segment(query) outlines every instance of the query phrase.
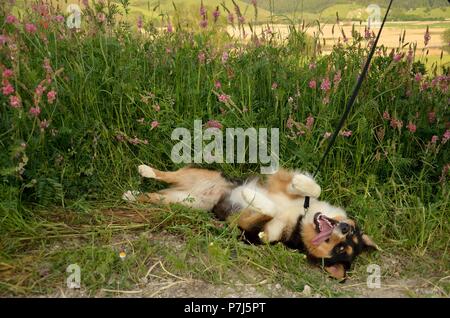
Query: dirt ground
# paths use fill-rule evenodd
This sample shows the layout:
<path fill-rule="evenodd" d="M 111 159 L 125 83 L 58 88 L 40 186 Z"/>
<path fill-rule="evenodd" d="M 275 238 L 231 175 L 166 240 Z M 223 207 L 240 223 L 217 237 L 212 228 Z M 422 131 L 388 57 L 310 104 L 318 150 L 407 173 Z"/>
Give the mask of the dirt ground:
<path fill-rule="evenodd" d="M 155 259 L 145 275 L 140 279 L 140 283 L 136 285 L 134 289 L 121 290 L 120 288 L 114 289 L 100 289 L 94 297 L 147 298 L 270 298 L 320 298 L 325 296 L 307 284 L 301 292 L 293 291 L 278 283 L 271 283 L 263 278 L 256 284 L 245 284 L 237 278 L 218 284 L 214 284 L 201 280 L 178 276 L 168 271 L 165 267 L 163 258 Z M 379 288 L 369 288 L 366 281 L 351 277 L 336 288 L 349 293 L 350 297 L 365 298 L 394 298 L 417 297 L 448 297 L 447 293 L 429 279 L 420 276 L 404 278 L 396 277 L 401 270 L 404 260 L 397 256 L 387 255 L 382 258 L 383 267 L 389 272 L 395 274 L 381 277 Z M 156 234 L 150 234 L 150 238 L 159 240 L 169 247 L 176 250 L 183 249 L 184 244 L 179 238 L 164 232 Z M 41 297 L 66 297 L 77 298 L 92 297 L 83 288 L 77 289 L 60 288 L 57 292 Z M 450 281 L 450 276 L 440 278 L 440 281 Z M 126 239 L 133 239 L 128 235 Z"/>

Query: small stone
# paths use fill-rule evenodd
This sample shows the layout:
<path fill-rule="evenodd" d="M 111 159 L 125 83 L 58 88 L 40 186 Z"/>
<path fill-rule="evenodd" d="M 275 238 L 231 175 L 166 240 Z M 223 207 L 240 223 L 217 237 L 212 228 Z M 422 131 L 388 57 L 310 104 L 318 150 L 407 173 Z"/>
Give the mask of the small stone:
<path fill-rule="evenodd" d="M 277 289 L 281 289 L 281 285 L 280 284 L 276 284 L 275 287 Z"/>

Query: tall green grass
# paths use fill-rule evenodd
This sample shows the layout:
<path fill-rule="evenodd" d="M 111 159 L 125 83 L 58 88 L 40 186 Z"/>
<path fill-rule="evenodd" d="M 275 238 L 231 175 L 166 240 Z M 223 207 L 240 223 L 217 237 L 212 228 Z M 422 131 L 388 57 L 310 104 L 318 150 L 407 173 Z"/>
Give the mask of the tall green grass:
<path fill-rule="evenodd" d="M 0 24 L 3 43 L 0 47 L 0 68 L 12 70 L 13 75 L 3 79 L 3 87 L 10 83 L 16 92 L 0 98 L 0 231 L 3 235 L 25 229 L 33 216 L 33 209 L 60 206 L 81 211 L 93 201 L 109 201 L 118 202 L 124 190 L 143 187 L 155 189 L 154 183 L 141 185 L 136 169 L 138 164 L 145 162 L 161 169 L 179 168 L 169 159 L 172 147 L 171 132 L 178 127 L 193 129 L 194 119 L 218 121 L 223 127 L 278 127 L 280 131 L 280 162 L 285 167 L 313 171 L 327 144 L 326 133 L 334 129 L 367 55 L 369 45 L 363 34 L 350 42 L 337 44 L 329 56 L 319 55 L 321 40 L 308 38 L 301 24 L 293 24 L 289 38 L 281 40 L 268 29 L 264 34 L 248 34 L 244 41 L 226 35 L 222 27 L 214 25 L 210 11 L 206 30 L 173 22 L 173 33 L 147 25 L 143 33 L 135 32 L 136 26 L 113 19 L 115 10 L 98 2 L 83 10 L 83 29 L 75 31 L 55 21 L 56 11 L 39 6 L 23 15 L 19 23 L 6 23 L 11 6 L 2 3 Z M 445 251 L 442 257 L 447 258 L 450 208 L 448 185 L 449 150 L 448 70 L 426 70 L 422 64 L 407 58 L 409 47 L 390 52 L 382 47 L 374 59 L 368 76 L 344 129 L 351 137 L 340 136 L 317 179 L 324 189 L 323 198 L 348 209 L 378 241 L 405 249 L 426 252 Z M 244 177 L 260 170 L 257 164 L 207 164 L 203 167 L 219 168 L 234 177 Z M 15 108 L 10 105 L 11 95 L 21 99 L 21 107 Z M 35 33 L 26 32 L 24 23 L 32 23 L 38 28 Z M 35 94 L 39 83 L 46 87 L 41 99 Z M 50 104 L 47 94 L 51 89 L 57 93 L 56 100 Z M 37 106 L 42 110 L 38 116 L 30 115 L 30 109 Z M 220 102 L 217 95 L 230 95 L 230 102 Z M 44 68 L 44 59 L 49 60 L 50 70 Z M 330 81 L 331 88 L 327 90 L 326 79 Z M 411 48 L 411 55 L 420 53 Z M 98 19 L 104 13 L 107 20 Z"/>

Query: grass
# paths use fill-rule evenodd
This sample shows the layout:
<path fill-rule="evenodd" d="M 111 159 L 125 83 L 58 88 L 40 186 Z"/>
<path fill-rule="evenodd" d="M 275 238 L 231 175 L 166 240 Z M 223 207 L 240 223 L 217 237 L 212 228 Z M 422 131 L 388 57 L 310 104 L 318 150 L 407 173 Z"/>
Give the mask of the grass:
<path fill-rule="evenodd" d="M 100 209 L 94 208 L 88 213 L 82 214 L 71 211 L 52 210 L 34 211 L 35 223 L 30 223 L 34 233 L 19 232 L 1 241 L 15 250 L 27 251 L 2 260 L 0 295 L 55 295 L 64 290 L 67 276 L 65 269 L 70 264 L 78 264 L 82 270 L 82 284 L 81 295 L 119 295 L 123 292 L 135 291 L 148 296 L 158 293 L 159 288 L 146 290 L 148 279 L 159 282 L 163 287 L 175 282 L 184 283 L 199 280 L 219 285 L 233 282 L 250 285 L 267 284 L 281 284 L 284 288 L 296 292 L 303 292 L 305 284 L 313 287 L 314 294 L 330 297 L 359 295 L 355 290 L 342 288 L 308 263 L 302 254 L 287 249 L 280 245 L 256 247 L 244 244 L 239 239 L 239 231 L 232 226 L 227 226 L 215 221 L 206 212 L 187 210 L 180 206 L 151 209 L 140 206 L 109 209 L 105 206 Z M 440 277 L 438 272 L 448 259 L 435 259 L 421 256 L 421 264 L 411 263 L 416 256 L 405 256 L 399 259 L 406 264 L 400 272 L 400 277 L 418 277 L 418 273 L 427 272 L 431 282 L 439 287 L 442 295 L 450 291 L 445 281 L 439 282 Z M 390 252 L 363 255 L 350 275 L 352 283 L 365 282 L 365 269 L 369 264 L 380 263 L 383 258 L 394 259 Z M 392 266 L 384 266 L 382 274 L 383 283 L 392 284 L 398 269 Z M 122 261 L 119 256 L 119 251 L 125 251 L 127 255 Z"/>
<path fill-rule="evenodd" d="M 172 130 L 177 127 L 193 128 L 193 119 L 216 120 L 226 127 L 278 127 L 280 131 L 280 164 L 313 171 L 326 145 L 325 132 L 332 131 L 343 109 L 367 52 L 367 43 L 363 38 L 336 46 L 328 56 L 315 55 L 314 40 L 295 27 L 285 41 L 273 40 L 269 33 L 247 43 L 226 36 L 220 23 L 199 31 L 197 22 L 190 26 L 177 25 L 172 33 L 146 26 L 146 34 L 137 34 L 132 26 L 116 21 L 107 7 L 85 12 L 91 19 L 79 32 L 70 31 L 63 25 L 31 12 L 23 15 L 23 21 L 37 26 L 37 33 L 24 31 L 22 24 L 7 24 L 4 19 L 11 8 L 3 5 L 0 17 L 1 33 L 9 39 L 0 48 L 0 62 L 4 88 L 9 84 L 15 89 L 0 98 L 0 295 L 53 295 L 65 292 L 66 266 L 76 262 L 82 269 L 82 295 L 115 295 L 142 290 L 146 296 L 163 295 L 166 290 L 198 280 L 221 286 L 241 283 L 253 285 L 280 284 L 288 291 L 301 292 L 307 284 L 320 296 L 352 296 L 367 292 L 331 281 L 317 268 L 310 266 L 301 254 L 279 245 L 255 247 L 241 243 L 237 228 L 215 221 L 206 211 L 193 211 L 177 206 L 166 207 L 127 205 L 120 201 L 121 194 L 128 189 L 157 190 L 161 185 L 140 180 L 135 167 L 144 162 L 162 169 L 174 169 L 180 166 L 170 160 Z M 365 285 L 367 264 L 381 265 L 384 283 L 404 286 L 412 296 L 418 292 L 404 283 L 409 279 L 432 286 L 434 295 L 449 296 L 449 237 L 448 144 L 445 140 L 448 123 L 447 95 L 448 77 L 436 75 L 449 69 L 427 70 L 423 64 L 403 58 L 397 63 L 387 49 L 375 58 L 356 104 L 344 129 L 353 132 L 349 138 L 340 136 L 318 179 L 324 190 L 322 198 L 347 209 L 383 249 L 381 253 L 365 254 L 358 259 L 351 274 L 351 283 Z M 258 164 L 204 164 L 205 167 L 222 169 L 227 175 L 243 178 L 259 171 Z M 330 80 L 331 90 L 319 88 L 326 77 Z M 105 24 L 95 18 L 101 11 L 108 17 Z M 230 102 L 220 102 L 216 94 L 229 95 Z M 12 102 L 10 94 L 20 99 L 20 108 Z M 308 117 L 315 119 L 309 130 L 305 123 Z M 58 93 L 54 101 L 47 95 L 50 90 Z M 118 255 L 123 249 L 128 254 L 123 261 Z M 419 83 L 415 78 L 419 72 L 424 75 Z M 46 88 L 41 96 L 39 83 Z M 147 291 L 149 282 L 157 286 Z M 318 84 L 315 89 L 310 87 L 313 80 Z M 408 48 L 398 48 L 407 55 Z M 5 68 L 13 73 L 5 76 Z"/>

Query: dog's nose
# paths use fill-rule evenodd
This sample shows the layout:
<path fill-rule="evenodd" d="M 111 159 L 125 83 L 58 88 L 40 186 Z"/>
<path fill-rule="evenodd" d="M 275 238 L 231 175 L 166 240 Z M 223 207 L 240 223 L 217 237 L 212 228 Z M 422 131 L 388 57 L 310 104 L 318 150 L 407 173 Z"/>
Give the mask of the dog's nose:
<path fill-rule="evenodd" d="M 340 229 L 342 233 L 343 235 L 344 233 L 344 235 L 348 233 L 350 229 L 350 227 L 347 223 L 343 223 L 343 222 L 339 224 Z"/>

